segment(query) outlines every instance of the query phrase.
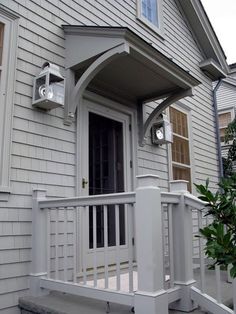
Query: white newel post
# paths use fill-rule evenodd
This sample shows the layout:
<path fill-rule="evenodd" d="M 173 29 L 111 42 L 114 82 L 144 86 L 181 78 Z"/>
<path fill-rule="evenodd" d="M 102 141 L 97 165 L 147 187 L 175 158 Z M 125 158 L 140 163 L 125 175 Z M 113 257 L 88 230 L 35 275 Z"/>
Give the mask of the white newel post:
<path fill-rule="evenodd" d="M 142 314 L 147 313 L 150 314 L 168 314 L 168 296 L 164 288 L 163 245 L 161 199 L 160 189 L 158 187 L 158 176 L 150 175 L 137 176 L 138 182 L 138 187 L 136 191 L 135 227 L 136 233 L 137 266 L 138 272 L 138 290 L 135 295 L 135 314 Z"/>
<path fill-rule="evenodd" d="M 192 258 L 193 250 L 192 211 L 185 205 L 184 194 L 189 193 L 187 190 L 187 181 L 182 180 L 170 181 L 170 188 L 171 192 L 180 193 L 180 203 L 173 208 L 173 237 L 174 259 L 174 280 L 175 284 L 181 287 L 181 299 L 171 304 L 170 308 L 186 312 L 190 312 L 196 307 L 191 299 L 191 288 L 196 282 L 193 278 L 193 265 Z"/>
<path fill-rule="evenodd" d="M 47 291 L 40 288 L 40 278 L 47 275 L 47 243 L 46 245 L 47 237 L 46 239 L 47 233 L 46 229 L 47 223 L 47 216 L 46 211 L 39 208 L 38 201 L 41 200 L 46 199 L 46 190 L 42 189 L 33 189 L 32 212 L 32 258 L 30 278 L 30 292 L 32 296 L 38 296 L 42 295 L 47 294 Z"/>

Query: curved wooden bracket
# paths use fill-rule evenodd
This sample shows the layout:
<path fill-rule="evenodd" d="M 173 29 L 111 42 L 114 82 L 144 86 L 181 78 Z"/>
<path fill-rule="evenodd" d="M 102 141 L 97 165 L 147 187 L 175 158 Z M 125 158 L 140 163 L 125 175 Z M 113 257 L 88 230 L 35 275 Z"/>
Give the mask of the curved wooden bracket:
<path fill-rule="evenodd" d="M 179 91 L 169 96 L 156 107 L 149 116 L 145 123 L 143 125 L 143 103 L 139 104 L 138 114 L 139 126 L 139 144 L 140 146 L 144 146 L 146 141 L 146 136 L 156 118 L 169 106 L 175 102 L 179 100 L 188 96 L 193 96 L 193 91 L 191 87 L 190 89 L 184 90 Z"/>
<path fill-rule="evenodd" d="M 79 79 L 75 86 L 72 89 L 71 84 L 74 78 L 74 74 L 70 68 L 68 71 L 68 77 L 66 81 L 66 95 L 65 114 L 64 124 L 69 125 L 72 123 L 75 113 L 77 105 L 79 105 L 83 96 L 83 92 L 94 77 L 99 72 L 108 64 L 114 60 L 122 55 L 129 54 L 129 46 L 125 43 L 123 43 L 110 49 L 97 58 L 85 71 Z"/>

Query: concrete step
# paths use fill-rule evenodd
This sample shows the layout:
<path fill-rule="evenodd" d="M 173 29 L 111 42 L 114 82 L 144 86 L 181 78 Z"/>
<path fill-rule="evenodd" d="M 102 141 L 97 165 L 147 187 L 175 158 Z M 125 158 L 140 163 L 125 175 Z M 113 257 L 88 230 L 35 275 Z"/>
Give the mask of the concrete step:
<path fill-rule="evenodd" d="M 28 296 L 19 299 L 19 305 L 22 314 L 104 314 L 108 313 L 115 314 L 129 314 L 133 312 L 131 307 L 118 304 L 110 303 L 108 307 L 106 302 L 83 297 L 75 296 L 63 293 L 55 292 L 51 292 L 50 294 L 45 296 L 39 297 L 32 297 Z M 207 313 L 199 310 L 196 310 L 191 313 L 196 314 L 200 314 Z M 184 313 L 182 312 L 169 310 L 169 314 L 173 314 Z"/>

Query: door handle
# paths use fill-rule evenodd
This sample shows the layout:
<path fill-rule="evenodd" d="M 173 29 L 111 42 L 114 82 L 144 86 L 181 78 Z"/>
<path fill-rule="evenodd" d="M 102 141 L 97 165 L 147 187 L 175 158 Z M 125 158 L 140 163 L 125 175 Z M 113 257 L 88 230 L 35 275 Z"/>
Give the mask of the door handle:
<path fill-rule="evenodd" d="M 88 183 L 88 180 L 87 182 L 85 178 L 82 178 L 82 188 L 84 189 Z"/>

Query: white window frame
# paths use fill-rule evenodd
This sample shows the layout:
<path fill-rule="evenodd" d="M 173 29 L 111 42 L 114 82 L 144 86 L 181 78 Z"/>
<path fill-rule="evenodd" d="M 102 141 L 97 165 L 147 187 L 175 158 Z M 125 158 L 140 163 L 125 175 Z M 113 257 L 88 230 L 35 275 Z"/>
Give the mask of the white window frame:
<path fill-rule="evenodd" d="M 0 7 L 0 22 L 4 24 L 3 47 L 2 60 L 2 64 L 0 67 L 1 74 L 0 81 L 0 143 L 1 150 L 0 159 L 0 201 L 7 201 L 10 191 L 10 183 L 11 145 L 12 123 L 12 116 L 14 100 L 14 87 L 15 83 L 16 61 L 16 55 L 18 32 L 18 17 L 9 11 Z"/>
<path fill-rule="evenodd" d="M 156 25 L 147 19 L 142 13 L 142 0 L 137 0 L 137 19 L 148 27 L 153 30 L 159 35 L 163 38 L 163 0 L 156 0 L 157 6 L 157 19 L 158 25 Z"/>
<path fill-rule="evenodd" d="M 187 106 L 179 102 L 177 104 L 171 105 L 171 107 L 187 115 L 188 138 L 188 139 L 179 135 L 178 136 L 184 139 L 187 139 L 189 144 L 189 151 L 190 165 L 187 165 L 176 162 L 172 160 L 172 148 L 171 144 L 168 144 L 168 156 L 169 176 L 169 180 L 173 180 L 173 165 L 182 166 L 183 166 L 190 169 L 191 185 L 190 184 L 191 190 L 193 195 L 194 193 L 194 188 L 193 190 L 195 179 L 195 168 L 193 154 L 193 145 L 192 128 L 192 124 L 191 109 Z M 170 120 L 170 111 L 168 107 L 167 113 Z M 175 135 L 175 133 L 172 134 Z"/>
<path fill-rule="evenodd" d="M 230 113 L 231 117 L 231 122 L 232 122 L 235 116 L 235 111 L 234 107 L 228 107 L 230 108 L 218 109 L 218 125 L 219 123 L 219 115 L 221 114 Z M 226 146 L 232 144 L 232 141 L 231 141 L 227 144 L 226 144 L 220 140 L 221 146 Z M 228 126 L 220 127 L 220 124 L 219 126 L 219 137 L 220 135 L 220 130 L 225 128 L 226 127 Z"/>

